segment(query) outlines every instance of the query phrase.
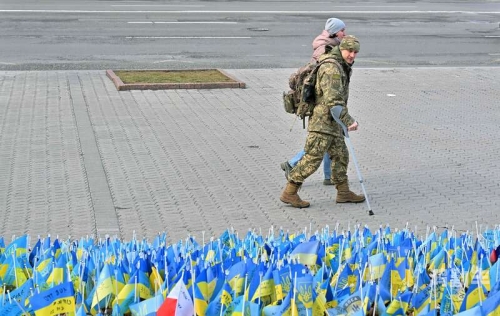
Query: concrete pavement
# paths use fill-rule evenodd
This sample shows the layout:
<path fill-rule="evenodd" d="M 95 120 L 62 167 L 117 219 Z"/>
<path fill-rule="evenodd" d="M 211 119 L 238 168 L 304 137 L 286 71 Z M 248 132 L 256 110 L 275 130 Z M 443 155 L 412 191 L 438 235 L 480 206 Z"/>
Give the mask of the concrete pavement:
<path fill-rule="evenodd" d="M 334 202 L 336 191 L 332 186 L 322 186 L 322 167 L 304 183 L 300 196 L 312 203 L 309 209 L 296 209 L 280 203 L 279 196 L 286 182 L 279 165 L 302 148 L 306 134 L 300 123 L 282 109 L 281 93 L 287 88 L 288 76 L 295 69 L 262 69 L 226 70 L 229 74 L 246 83 L 247 89 L 128 91 L 118 92 L 104 71 L 0 71 L 0 202 L 1 234 L 9 241 L 12 234 L 53 235 L 78 237 L 93 234 L 110 234 L 129 239 L 134 232 L 140 237 L 150 237 L 161 231 L 167 231 L 172 242 L 193 234 L 199 239 L 219 236 L 228 227 L 244 234 L 249 228 L 266 233 L 271 226 L 292 231 L 339 226 L 342 230 L 357 223 L 367 224 L 372 230 L 387 223 L 393 228 L 411 227 L 424 235 L 427 226 L 450 227 L 460 230 L 475 230 L 477 225 L 493 227 L 500 222 L 500 119 L 498 86 L 500 71 L 499 67 L 451 68 L 415 68 L 355 69 L 351 83 L 350 112 L 360 123 L 360 130 L 350 135 L 375 215 L 366 216 L 366 204 L 338 205 Z M 357 192 L 361 191 L 352 161 L 349 170 L 351 186 Z"/>

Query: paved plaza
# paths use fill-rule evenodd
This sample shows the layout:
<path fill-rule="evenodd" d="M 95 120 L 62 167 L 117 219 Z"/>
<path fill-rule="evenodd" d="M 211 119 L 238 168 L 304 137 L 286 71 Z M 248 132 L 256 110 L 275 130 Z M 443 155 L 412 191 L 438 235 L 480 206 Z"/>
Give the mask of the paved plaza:
<path fill-rule="evenodd" d="M 12 235 L 28 233 L 34 236 L 58 235 L 62 238 L 112 234 L 128 240 L 133 236 L 150 238 L 159 232 L 166 231 L 171 242 L 193 235 L 199 239 L 219 236 L 227 227 L 244 235 L 249 228 L 265 235 L 271 227 L 294 231 L 328 227 L 344 230 L 357 224 L 368 225 L 372 230 L 387 224 L 394 228 L 410 227 L 422 236 L 428 227 L 446 227 L 461 231 L 491 228 L 500 223 L 500 120 L 499 97 L 500 67 L 451 68 L 395 68 L 379 69 L 355 68 L 351 83 L 349 110 L 360 125 L 360 130 L 351 133 L 351 139 L 375 216 L 368 217 L 366 204 L 335 204 L 335 188 L 322 185 L 322 167 L 305 182 L 299 195 L 312 203 L 309 209 L 295 209 L 280 202 L 279 196 L 287 181 L 278 165 L 303 148 L 306 134 L 301 122 L 283 110 L 281 97 L 293 69 L 260 69 L 226 70 L 229 74 L 246 83 L 246 89 L 131 91 L 118 92 L 104 71 L 0 71 L 0 205 L 1 233 L 9 242 Z M 351 158 L 349 173 L 351 189 L 359 193 L 361 189 Z"/>

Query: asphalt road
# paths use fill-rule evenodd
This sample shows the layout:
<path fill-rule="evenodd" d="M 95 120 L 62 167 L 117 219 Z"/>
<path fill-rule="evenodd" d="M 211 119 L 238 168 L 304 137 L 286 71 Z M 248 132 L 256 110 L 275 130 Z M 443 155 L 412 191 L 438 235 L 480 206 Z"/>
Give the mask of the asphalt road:
<path fill-rule="evenodd" d="M 0 0 L 0 70 L 123 69 L 186 69 L 214 67 L 228 69 L 295 68 L 307 61 L 311 53 L 311 41 L 322 29 L 327 18 L 334 16 L 346 21 L 347 32 L 360 38 L 362 47 L 356 62 L 358 67 L 464 66 L 500 66 L 500 1 L 444 1 L 437 3 L 422 1 L 403 2 L 383 1 L 347 1 L 337 4 L 326 1 L 95 1 L 86 0 L 34 1 Z"/>

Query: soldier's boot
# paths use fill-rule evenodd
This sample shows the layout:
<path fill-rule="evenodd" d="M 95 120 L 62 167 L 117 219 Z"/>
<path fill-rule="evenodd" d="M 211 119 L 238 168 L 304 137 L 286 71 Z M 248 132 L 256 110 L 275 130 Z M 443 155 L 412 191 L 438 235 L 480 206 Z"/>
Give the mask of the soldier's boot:
<path fill-rule="evenodd" d="M 293 182 L 288 182 L 285 188 L 280 197 L 280 199 L 283 203 L 290 204 L 294 207 L 297 208 L 306 208 L 310 206 L 310 203 L 301 199 L 297 193 L 300 187 L 300 184 L 292 183 Z"/>
<path fill-rule="evenodd" d="M 347 181 L 344 182 L 336 185 L 337 191 L 336 203 L 359 203 L 365 201 L 365 196 L 361 194 L 362 195 L 358 195 L 351 191 L 350 192 L 349 186 Z"/>

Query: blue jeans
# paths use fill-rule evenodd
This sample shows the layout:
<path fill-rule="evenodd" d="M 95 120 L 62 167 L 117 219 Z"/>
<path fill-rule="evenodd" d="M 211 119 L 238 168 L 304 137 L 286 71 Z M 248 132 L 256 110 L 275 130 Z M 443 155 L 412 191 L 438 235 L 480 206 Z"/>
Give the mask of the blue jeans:
<path fill-rule="evenodd" d="M 327 179 L 331 179 L 331 160 L 327 153 L 326 152 L 323 158 L 323 164 L 324 178 Z M 288 161 L 289 165 L 293 167 L 292 168 L 296 166 L 299 161 L 301 160 L 305 153 L 304 149 L 303 151 L 298 152 L 295 156 Z"/>

